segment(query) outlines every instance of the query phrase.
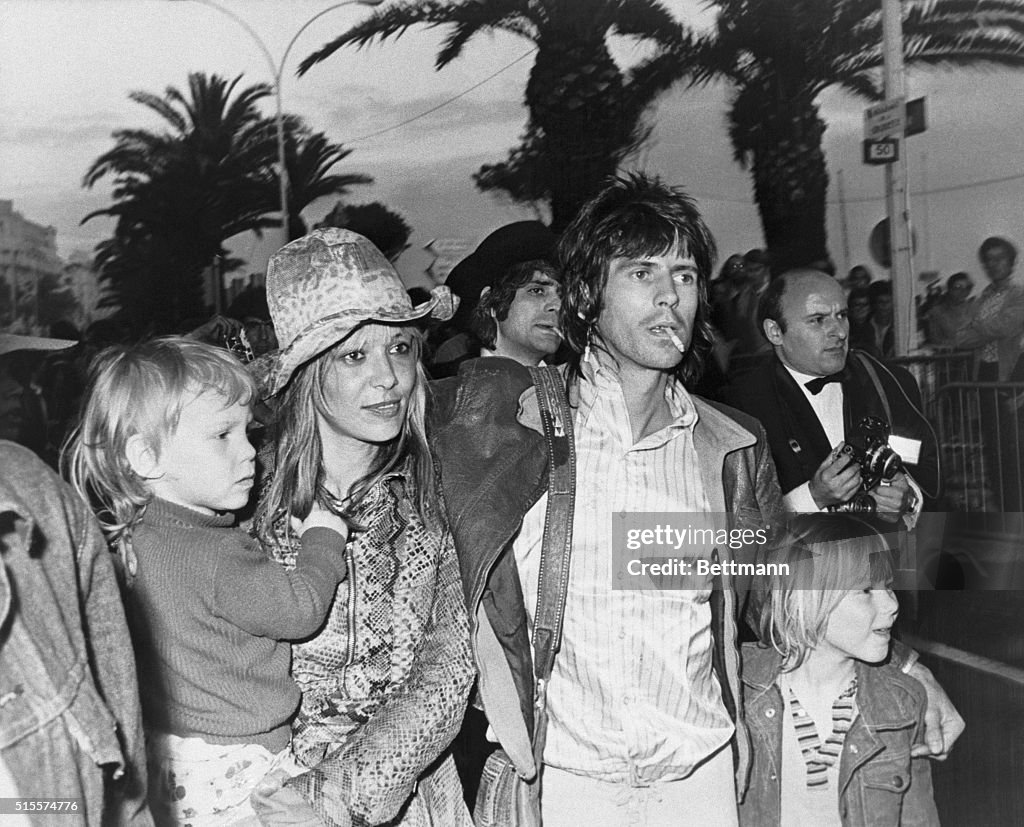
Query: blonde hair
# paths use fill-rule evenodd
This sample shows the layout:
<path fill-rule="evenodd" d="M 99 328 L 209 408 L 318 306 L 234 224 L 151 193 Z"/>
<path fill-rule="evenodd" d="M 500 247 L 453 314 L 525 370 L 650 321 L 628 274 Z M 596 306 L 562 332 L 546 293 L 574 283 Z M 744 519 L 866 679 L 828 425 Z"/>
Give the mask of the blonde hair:
<path fill-rule="evenodd" d="M 304 519 L 315 504 L 335 512 L 350 522 L 362 499 L 388 474 L 409 464 L 412 502 L 419 517 L 428 527 L 438 527 L 438 513 L 433 463 L 426 436 L 427 378 L 422 366 L 423 333 L 418 327 L 395 325 L 396 329 L 411 335 L 413 352 L 416 358 L 416 376 L 401 432 L 392 440 L 378 446 L 367 473 L 355 482 L 340 507 L 324 488 L 323 449 L 317 425 L 320 416 L 329 413 L 324 393 L 334 352 L 345 345 L 348 339 L 361 325 L 334 346 L 300 367 L 282 393 L 276 408 L 271 434 L 274 445 L 271 478 L 260 501 L 256 517 L 256 529 L 260 540 L 268 544 L 279 542 L 276 532 L 282 524 L 287 533 L 293 516 Z"/>
<path fill-rule="evenodd" d="M 783 656 L 783 671 L 791 671 L 799 667 L 824 638 L 830 616 L 851 589 L 861 587 L 865 582 L 872 585 L 891 582 L 893 574 L 890 550 L 883 536 L 868 523 L 851 514 L 802 514 L 791 519 L 782 540 L 769 551 L 766 562 L 782 564 L 776 570 L 780 573 L 766 575 L 758 584 L 761 599 L 760 636 L 762 642 L 770 645 Z"/>
<path fill-rule="evenodd" d="M 62 452 L 62 465 L 65 475 L 80 495 L 94 507 L 109 542 L 124 547 L 152 497 L 143 479 L 133 470 L 127 455 L 128 441 L 138 435 L 158 457 L 165 439 L 177 429 L 183 406 L 200 394 L 213 391 L 223 396 L 228 404 L 250 404 L 256 397 L 256 385 L 248 372 L 227 350 L 175 335 L 132 346 L 114 346 L 101 351 L 90 367 L 90 377 L 79 426 L 71 433 Z"/>

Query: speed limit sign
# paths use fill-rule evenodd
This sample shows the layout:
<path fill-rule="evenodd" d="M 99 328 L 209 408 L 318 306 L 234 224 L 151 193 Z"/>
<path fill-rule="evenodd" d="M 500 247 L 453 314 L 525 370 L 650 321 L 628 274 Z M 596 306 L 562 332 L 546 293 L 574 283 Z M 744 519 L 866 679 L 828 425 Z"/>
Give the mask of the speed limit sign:
<path fill-rule="evenodd" d="M 896 138 L 865 140 L 863 144 L 863 163 L 872 165 L 887 164 L 897 161 L 899 157 L 899 143 Z"/>

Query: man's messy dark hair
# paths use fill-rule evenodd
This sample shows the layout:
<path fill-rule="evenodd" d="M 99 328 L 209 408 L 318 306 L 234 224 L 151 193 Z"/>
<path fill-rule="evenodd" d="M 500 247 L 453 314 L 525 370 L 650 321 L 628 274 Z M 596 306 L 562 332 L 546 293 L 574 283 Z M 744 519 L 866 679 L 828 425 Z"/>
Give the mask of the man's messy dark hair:
<path fill-rule="evenodd" d="M 543 259 L 536 259 L 511 265 L 480 300 L 474 310 L 470 321 L 471 329 L 486 349 L 494 351 L 496 344 L 497 324 L 506 320 L 518 290 L 531 281 L 535 273 L 540 272 L 557 282 L 561 282 L 560 273 L 553 263 Z"/>
<path fill-rule="evenodd" d="M 717 252 L 715 242 L 694 201 L 679 188 L 668 186 L 655 177 L 634 173 L 612 179 L 608 186 L 584 206 L 562 235 L 558 247 L 559 262 L 563 276 L 563 298 L 560 321 L 561 329 L 572 352 L 570 367 L 579 375 L 580 360 L 588 342 L 597 348 L 602 346 L 596 326 L 603 309 L 603 297 L 612 260 L 619 257 L 636 258 L 683 250 L 694 259 L 698 273 L 699 300 L 690 345 L 675 374 L 690 387 L 699 380 L 713 341 L 707 286 Z"/>

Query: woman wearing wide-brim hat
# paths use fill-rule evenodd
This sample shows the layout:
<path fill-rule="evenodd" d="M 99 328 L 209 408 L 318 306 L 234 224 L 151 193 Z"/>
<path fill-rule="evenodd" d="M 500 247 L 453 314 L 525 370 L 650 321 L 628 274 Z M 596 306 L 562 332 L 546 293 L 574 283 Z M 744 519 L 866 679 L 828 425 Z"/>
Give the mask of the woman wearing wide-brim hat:
<path fill-rule="evenodd" d="M 340 585 L 328 619 L 316 636 L 293 647 L 293 675 L 304 694 L 293 728 L 292 753 L 309 770 L 276 789 L 270 781 L 254 802 L 265 824 L 280 816 L 289 824 L 303 808 L 327 824 L 471 825 L 454 765 L 446 750 L 459 728 L 473 676 L 466 617 L 454 548 L 436 504 L 432 463 L 424 433 L 425 377 L 420 364 L 422 324 L 429 317 L 450 318 L 454 307 L 444 287 L 427 301 L 413 307 L 400 278 L 386 258 L 366 238 L 343 229 L 320 229 L 283 247 L 270 261 L 267 279 L 268 302 L 281 347 L 263 381 L 274 411 L 265 458 L 269 471 L 262 486 L 255 524 L 257 534 L 282 564 L 291 565 L 298 546 L 289 526 L 316 502 L 343 515 L 353 530 L 345 552 L 350 576 Z"/>

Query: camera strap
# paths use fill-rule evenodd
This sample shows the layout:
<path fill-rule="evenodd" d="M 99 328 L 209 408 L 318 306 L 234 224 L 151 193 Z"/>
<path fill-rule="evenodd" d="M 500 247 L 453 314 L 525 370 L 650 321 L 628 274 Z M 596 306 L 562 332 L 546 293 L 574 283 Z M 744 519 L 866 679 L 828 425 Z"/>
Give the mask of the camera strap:
<path fill-rule="evenodd" d="M 894 424 L 891 410 L 887 396 L 884 390 L 879 377 L 874 367 L 869 360 L 859 352 L 851 351 L 851 355 L 854 356 L 863 367 L 871 380 L 874 386 L 883 407 L 887 423 L 891 431 Z"/>

